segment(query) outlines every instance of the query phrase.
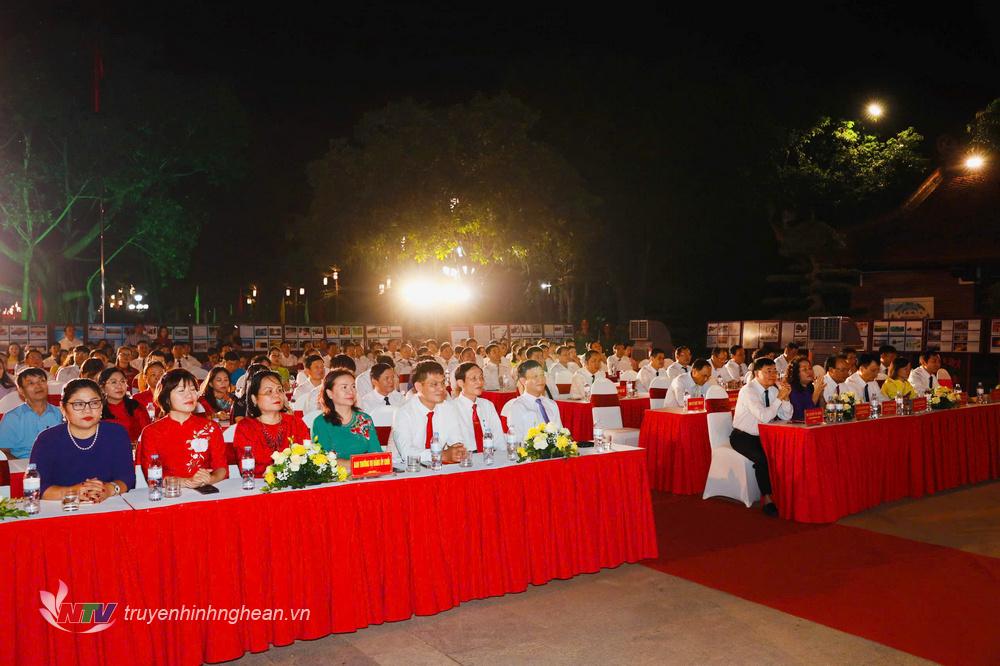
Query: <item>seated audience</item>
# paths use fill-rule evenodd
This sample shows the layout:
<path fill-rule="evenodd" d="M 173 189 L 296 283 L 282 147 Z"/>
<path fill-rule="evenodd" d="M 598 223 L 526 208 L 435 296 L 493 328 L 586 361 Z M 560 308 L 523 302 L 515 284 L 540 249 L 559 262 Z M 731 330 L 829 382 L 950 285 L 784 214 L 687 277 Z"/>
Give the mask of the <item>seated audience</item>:
<path fill-rule="evenodd" d="M 910 384 L 918 396 L 922 396 L 929 391 L 931 392 L 940 385 L 937 379 L 938 371 L 941 365 L 941 358 L 939 352 L 932 350 L 927 350 L 920 354 L 919 359 L 920 365 L 911 371 L 908 380 Z"/>
<path fill-rule="evenodd" d="M 132 397 L 138 402 L 147 410 L 149 405 L 152 404 L 156 407 L 156 402 L 154 396 L 155 388 L 166 371 L 165 364 L 151 355 L 150 356 L 154 360 L 147 360 L 147 364 L 138 377 L 139 381 L 139 391 Z M 160 415 L 158 407 L 154 410 L 157 415 Z"/>
<path fill-rule="evenodd" d="M 154 391 L 154 399 L 165 416 L 148 425 L 141 434 L 136 456 L 147 479 L 149 463 L 152 455 L 158 455 L 165 480 L 173 476 L 180 479 L 183 486 L 193 488 L 216 483 L 228 477 L 226 448 L 220 427 L 215 422 L 194 413 L 198 402 L 198 386 L 196 378 L 187 370 L 173 369 L 163 375 Z"/>
<path fill-rule="evenodd" d="M 29 368 L 24 370 L 15 377 L 20 397 L 25 402 L 3 415 L 0 425 L 0 449 L 10 458 L 27 458 L 38 434 L 46 428 L 59 424 L 62 420 L 62 413 L 48 402 L 48 377 L 43 369 Z"/>
<path fill-rule="evenodd" d="M 909 358 L 897 354 L 890 363 L 887 374 L 887 378 L 884 383 L 881 390 L 884 396 L 888 399 L 896 399 L 896 397 L 901 395 L 904 399 L 912 399 L 920 397 L 908 380 L 910 374 L 911 364 Z"/>
<path fill-rule="evenodd" d="M 508 401 L 502 409 L 502 414 L 507 420 L 508 429 L 516 438 L 518 442 L 522 441 L 530 429 L 540 424 L 554 423 L 558 427 L 562 427 L 561 419 L 557 404 L 545 396 L 546 380 L 544 369 L 537 361 L 525 360 L 518 367 L 518 377 L 524 391 L 518 398 Z M 586 352 L 590 357 L 592 368 L 596 363 L 595 359 L 600 359 L 599 352 Z"/>
<path fill-rule="evenodd" d="M 80 369 L 80 377 L 82 378 L 89 379 L 96 382 L 101 372 L 105 367 L 105 363 L 100 358 L 95 357 L 86 359 Z"/>
<path fill-rule="evenodd" d="M 674 355 L 675 362 L 668 367 L 667 376 L 671 382 L 681 375 L 689 372 L 689 366 L 691 362 L 691 351 L 689 347 L 681 345 L 675 348 Z"/>
<path fill-rule="evenodd" d="M 306 376 L 305 380 L 298 385 L 293 393 L 292 400 L 293 404 L 299 405 L 303 412 L 311 412 L 320 408 L 319 400 L 321 389 L 326 372 L 326 366 L 321 356 L 317 354 L 306 356 L 303 363 Z M 310 394 L 314 394 L 314 400 L 308 400 Z"/>
<path fill-rule="evenodd" d="M 469 451 L 475 450 L 481 452 L 483 449 L 484 433 L 488 432 L 493 435 L 495 449 L 505 445 L 500 441 L 503 435 L 503 429 L 499 416 L 493 403 L 481 397 L 484 381 L 482 369 L 474 363 L 466 363 L 459 366 L 456 371 L 456 379 L 461 392 L 453 403 L 458 412 L 459 422 L 462 432 L 463 442 L 467 442 L 466 447 Z"/>
<path fill-rule="evenodd" d="M 790 342 L 785 345 L 783 354 L 774 359 L 777 372 L 780 377 L 784 377 L 791 362 L 800 355 L 799 350 L 799 344 L 795 342 Z"/>
<path fill-rule="evenodd" d="M 890 345 L 883 345 L 879 347 L 879 353 L 880 367 L 879 374 L 876 379 L 879 380 L 886 380 L 888 377 L 888 369 L 896 357 L 898 352 L 894 346 Z"/>
<path fill-rule="evenodd" d="M 602 357 L 600 352 L 595 350 L 588 350 L 584 356 L 584 367 L 579 370 L 573 375 L 571 383 L 570 398 L 578 400 L 586 398 L 589 394 L 587 387 L 592 387 L 596 380 L 605 376 L 601 369 Z M 520 365 L 518 371 L 519 377 L 523 377 L 520 372 Z"/>
<path fill-rule="evenodd" d="M 451 402 L 447 400 L 447 386 L 443 368 L 437 362 L 427 361 L 419 364 L 414 368 L 411 378 L 416 394 L 401 406 L 394 418 L 392 438 L 398 455 L 404 463 L 408 457 L 420 457 L 422 461 L 430 461 L 430 447 L 432 435 L 436 432 L 443 448 L 442 460 L 447 463 L 460 462 L 467 454 L 463 441 L 457 413 Z M 544 388 L 544 372 L 542 382 Z"/>
<path fill-rule="evenodd" d="M 642 392 L 647 392 L 654 379 L 667 376 L 667 369 L 665 365 L 666 358 L 664 349 L 659 348 L 653 348 L 650 353 L 649 363 L 641 367 L 638 373 L 637 391 Z"/>
<path fill-rule="evenodd" d="M 61 403 L 66 422 L 55 425 L 39 433 L 31 450 L 30 462 L 35 463 L 40 479 L 41 498 L 48 500 L 61 500 L 69 492 L 76 492 L 81 502 L 99 503 L 109 498 L 126 492 L 135 487 L 135 470 L 130 439 L 126 429 L 112 421 L 101 421 L 101 415 L 104 405 L 98 385 L 90 379 L 76 379 L 67 383 L 63 390 Z M 122 374 L 116 371 L 119 378 L 125 380 Z"/>
<path fill-rule="evenodd" d="M 10 393 L 17 391 L 17 384 L 10 374 L 7 372 L 6 367 L 0 367 L 0 399 Z"/>
<path fill-rule="evenodd" d="M 801 421 L 805 419 L 804 410 L 820 407 L 823 403 L 823 395 L 825 384 L 825 377 L 814 379 L 812 365 L 808 358 L 798 357 L 789 367 L 788 383 L 791 389 L 789 399 L 793 408 L 792 420 Z"/>
<path fill-rule="evenodd" d="M 267 467 L 272 464 L 272 454 L 289 447 L 312 439 L 308 429 L 302 420 L 289 413 L 281 376 L 273 370 L 263 370 L 252 375 L 246 392 L 247 400 L 247 415 L 236 424 L 233 445 L 237 458 L 242 459 L 246 447 L 250 447 L 255 459 L 255 477 L 262 477 Z"/>
<path fill-rule="evenodd" d="M 870 403 L 881 400 L 881 390 L 876 380 L 879 372 L 879 359 L 875 354 L 863 353 L 858 358 L 858 371 L 852 374 L 845 382 L 849 391 L 854 393 L 858 402 Z"/>
<path fill-rule="evenodd" d="M 374 365 L 369 371 L 373 389 L 360 399 L 358 403 L 361 409 L 370 414 L 380 407 L 389 406 L 399 407 L 403 402 L 403 395 L 395 388 L 398 384 L 394 369 L 389 363 L 380 362 Z M 389 359 L 385 356 L 379 358 Z"/>
<path fill-rule="evenodd" d="M 840 354 L 834 354 L 826 358 L 825 365 L 825 382 L 823 398 L 825 402 L 830 402 L 837 396 L 844 392 L 850 391 L 850 387 L 846 385 L 846 380 L 850 374 L 847 356 Z"/>
<path fill-rule="evenodd" d="M 137 442 L 144 427 L 150 423 L 150 419 L 146 410 L 141 404 L 128 395 L 128 383 L 125 373 L 116 365 L 103 370 L 100 374 L 97 383 L 103 395 L 105 403 L 101 416 L 102 420 L 119 424 L 126 430 L 130 442 Z"/>
<path fill-rule="evenodd" d="M 728 381 L 727 376 L 726 366 L 729 360 L 729 351 L 724 347 L 712 347 L 710 354 L 710 363 L 712 367 L 712 378 L 716 383 Z"/>
<path fill-rule="evenodd" d="M 664 407 L 686 407 L 685 394 L 694 398 L 705 397 L 707 391 L 712 382 L 712 366 L 706 359 L 697 359 L 691 366 L 690 372 L 678 375 L 672 382 L 664 401 Z"/>
<path fill-rule="evenodd" d="M 219 421 L 229 421 L 234 398 L 229 374 L 223 366 L 216 366 L 211 369 L 201 385 L 199 402 L 207 417 Z"/>
<path fill-rule="evenodd" d="M 331 372 L 325 377 L 321 395 L 323 413 L 313 421 L 313 435 L 317 438 L 324 451 L 335 452 L 337 458 L 348 464 L 352 455 L 381 452 L 381 448 L 373 420 L 369 414 L 355 406 L 356 396 L 354 378 L 350 371 L 342 368 Z"/>
<path fill-rule="evenodd" d="M 90 349 L 82 345 L 79 345 L 73 349 L 72 362 L 69 362 L 60 369 L 56 376 L 56 381 L 64 384 L 73 379 L 80 377 L 80 371 L 83 364 L 89 357 L 90 353 Z"/>
<path fill-rule="evenodd" d="M 741 389 L 738 397 L 734 415 L 730 444 L 734 450 L 752 461 L 758 486 L 761 494 L 761 505 L 765 514 L 776 517 L 779 513 L 771 498 L 772 491 L 767 458 L 760 441 L 759 426 L 777 420 L 788 421 L 792 416 L 793 408 L 789 400 L 791 388 L 787 382 L 778 383 L 778 375 L 775 362 L 769 359 L 758 359 L 754 364 L 754 379 Z"/>
<path fill-rule="evenodd" d="M 745 350 L 742 345 L 737 344 L 730 347 L 729 351 L 730 355 L 730 360 L 726 363 L 723 375 L 724 381 L 738 381 L 742 382 L 748 370 L 745 360 Z"/>

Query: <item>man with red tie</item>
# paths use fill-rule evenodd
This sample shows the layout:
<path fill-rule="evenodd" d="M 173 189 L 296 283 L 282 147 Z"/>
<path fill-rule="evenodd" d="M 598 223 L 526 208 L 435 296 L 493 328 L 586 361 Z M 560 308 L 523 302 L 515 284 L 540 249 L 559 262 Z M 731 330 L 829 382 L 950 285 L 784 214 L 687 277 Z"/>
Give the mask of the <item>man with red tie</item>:
<path fill-rule="evenodd" d="M 463 363 L 456 369 L 455 376 L 457 385 L 462 392 L 451 404 L 458 410 L 459 422 L 462 432 L 462 441 L 467 443 L 465 448 L 482 452 L 484 435 L 488 431 L 494 437 L 494 446 L 500 446 L 499 439 L 504 435 L 501 421 L 493 403 L 480 397 L 483 391 L 484 381 L 483 371 L 476 363 Z"/>
<path fill-rule="evenodd" d="M 447 392 L 444 368 L 435 361 L 425 361 L 418 364 L 412 372 L 411 381 L 414 387 L 415 395 L 401 406 L 394 417 L 392 436 L 400 461 L 405 462 L 408 456 L 419 456 L 423 462 L 430 462 L 430 447 L 432 436 L 436 432 L 443 448 L 442 459 L 444 463 L 458 463 L 467 455 L 457 411 L 446 398 Z"/>

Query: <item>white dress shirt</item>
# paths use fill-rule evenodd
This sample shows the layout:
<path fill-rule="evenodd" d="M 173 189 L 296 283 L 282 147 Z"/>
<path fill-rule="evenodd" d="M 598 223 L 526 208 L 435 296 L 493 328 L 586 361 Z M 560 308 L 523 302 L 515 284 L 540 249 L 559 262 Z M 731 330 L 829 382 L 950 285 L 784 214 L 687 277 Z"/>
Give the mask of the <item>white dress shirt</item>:
<path fill-rule="evenodd" d="M 354 359 L 356 367 L 356 372 L 363 372 L 370 369 L 373 364 L 367 356 L 363 355 L 359 357 Z"/>
<path fill-rule="evenodd" d="M 759 436 L 759 425 L 769 423 L 777 419 L 789 421 L 794 413 L 791 401 L 778 399 L 778 388 L 773 386 L 765 390 L 755 378 L 741 389 L 738 397 L 733 420 L 733 427 L 751 435 Z M 768 405 L 765 405 L 765 391 L 768 395 Z"/>
<path fill-rule="evenodd" d="M 297 356 L 293 353 L 289 353 L 288 355 L 281 354 L 279 360 L 281 365 L 286 368 L 298 366 L 299 360 Z"/>
<path fill-rule="evenodd" d="M 614 354 L 613 354 L 607 358 L 607 370 L 608 374 L 615 374 L 620 371 L 631 370 L 631 364 L 625 355 L 620 357 Z"/>
<path fill-rule="evenodd" d="M 504 379 L 511 376 L 511 367 L 502 358 L 498 365 L 487 358 L 482 365 L 482 370 L 484 377 L 484 390 L 489 391 L 499 391 L 504 385 Z"/>
<path fill-rule="evenodd" d="M 789 364 L 789 360 L 782 354 L 775 358 L 775 365 L 779 376 L 784 377 L 788 369 Z"/>
<path fill-rule="evenodd" d="M 848 386 L 848 390 L 855 393 L 857 402 L 869 402 L 880 401 L 884 399 L 877 381 L 865 382 L 859 372 L 855 372 L 843 383 Z M 866 401 L 864 394 L 866 385 L 870 395 Z"/>
<path fill-rule="evenodd" d="M 654 379 L 658 377 L 667 377 L 667 370 L 665 367 L 658 369 L 653 368 L 651 364 L 647 364 L 641 368 L 638 373 L 637 388 L 637 392 L 648 392 L 651 384 Z"/>
<path fill-rule="evenodd" d="M 596 373 L 592 374 L 587 370 L 583 368 L 575 373 L 572 378 L 571 383 L 570 395 L 571 399 L 583 399 L 586 397 L 585 386 L 590 385 L 592 386 L 596 379 L 605 377 L 604 373 L 600 370 Z"/>
<path fill-rule="evenodd" d="M 846 381 L 839 384 L 835 382 L 827 375 L 824 387 L 823 394 L 824 401 L 829 402 L 833 400 L 836 395 L 847 392 L 852 390 Z M 858 398 L 860 401 L 860 396 Z"/>
<path fill-rule="evenodd" d="M 672 381 L 683 374 L 689 374 L 689 368 L 676 361 L 667 368 L 667 377 Z"/>
<path fill-rule="evenodd" d="M 80 339 L 74 338 L 71 341 L 64 336 L 59 342 L 61 349 L 68 351 L 72 351 L 75 347 L 84 344 Z"/>
<path fill-rule="evenodd" d="M 396 412 L 393 422 L 392 433 L 393 444 L 400 461 L 405 462 L 408 456 L 419 456 L 422 462 L 430 462 L 431 450 L 425 446 L 428 417 L 428 413 L 432 411 L 425 407 L 419 396 L 414 396 L 404 402 Z M 433 410 L 432 429 L 436 432 L 443 447 L 464 443 L 457 413 L 451 400 L 435 405 Z"/>
<path fill-rule="evenodd" d="M 178 367 L 190 371 L 194 368 L 198 368 L 201 369 L 201 364 L 197 359 L 191 356 L 186 355 L 176 359 Z"/>
<path fill-rule="evenodd" d="M 371 415 L 376 409 L 387 406 L 386 400 L 388 397 L 388 406 L 393 406 L 397 407 L 402 405 L 404 401 L 403 395 L 398 391 L 391 391 L 387 396 L 380 393 L 377 389 L 373 389 L 357 401 L 358 407 L 363 411 Z"/>
<path fill-rule="evenodd" d="M 74 364 L 60 368 L 56 376 L 56 381 L 64 384 L 72 380 L 80 377 L 80 367 Z"/>
<path fill-rule="evenodd" d="M 395 369 L 398 375 L 407 375 L 411 374 L 413 369 L 414 365 L 410 360 L 400 358 L 395 361 Z"/>
<path fill-rule="evenodd" d="M 671 386 L 665 398 L 663 407 L 686 407 L 684 396 L 685 392 L 689 393 L 690 397 L 704 397 L 708 389 L 711 384 L 711 380 L 700 386 L 697 384 L 689 373 L 684 373 L 677 377 L 671 382 Z"/>
<path fill-rule="evenodd" d="M 721 378 L 722 381 L 728 381 L 728 376 L 725 363 L 723 366 L 717 368 L 709 361 L 712 371 L 712 380 L 717 384 Z"/>
<path fill-rule="evenodd" d="M 888 368 L 884 364 L 880 363 L 880 367 L 879 372 L 876 378 L 878 380 L 885 380 L 889 377 L 887 376 Z"/>
<path fill-rule="evenodd" d="M 744 378 L 748 370 L 746 364 L 739 364 L 734 360 L 730 359 L 723 367 L 723 377 L 725 381 L 742 381 Z"/>
<path fill-rule="evenodd" d="M 505 447 L 502 423 L 493 403 L 483 398 L 477 398 L 475 402 L 476 410 L 484 436 L 488 428 L 492 435 L 495 449 Z M 458 412 L 459 424 L 462 431 L 462 440 L 468 450 L 479 450 L 476 445 L 475 434 L 472 418 L 473 401 L 462 394 L 455 398 L 452 402 Z"/>
<path fill-rule="evenodd" d="M 355 382 L 356 386 L 356 400 L 360 403 L 361 398 L 362 398 L 373 390 L 373 384 L 371 380 L 371 367 L 363 372 L 357 374 Z"/>
<path fill-rule="evenodd" d="M 928 389 L 932 390 L 936 388 L 940 385 L 937 379 L 932 377 L 928 371 L 921 366 L 913 369 L 909 375 L 908 380 L 916 392 L 917 396 L 922 397 Z"/>
<path fill-rule="evenodd" d="M 293 393 L 292 400 L 293 403 L 299 404 L 307 398 L 309 394 L 323 385 L 323 380 L 319 380 L 318 384 L 313 384 L 309 378 L 306 381 L 298 385 Z M 302 411 L 313 411 L 310 409 L 305 409 Z"/>
<path fill-rule="evenodd" d="M 507 419 L 508 431 L 513 434 L 518 442 L 523 442 L 528 430 L 544 422 L 537 400 L 540 399 L 550 423 L 554 423 L 558 427 L 562 427 L 561 420 L 557 404 L 553 401 L 543 396 L 538 399 L 526 393 L 515 399 L 508 401 L 502 409 L 503 416 Z"/>

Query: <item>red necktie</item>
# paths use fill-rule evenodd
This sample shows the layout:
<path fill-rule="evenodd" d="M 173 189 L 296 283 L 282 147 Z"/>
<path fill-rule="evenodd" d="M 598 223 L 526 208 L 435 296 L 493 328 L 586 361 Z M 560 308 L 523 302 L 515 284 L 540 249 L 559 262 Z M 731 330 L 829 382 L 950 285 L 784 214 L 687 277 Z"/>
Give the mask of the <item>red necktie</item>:
<path fill-rule="evenodd" d="M 477 406 L 474 402 L 472 409 L 472 417 L 475 441 L 476 443 L 476 451 L 483 451 L 483 432 L 481 423 L 478 417 Z"/>
<path fill-rule="evenodd" d="M 427 420 L 425 442 L 425 449 L 430 449 L 431 442 L 433 435 L 433 426 L 432 424 L 434 412 L 430 410 L 427 414 Z"/>

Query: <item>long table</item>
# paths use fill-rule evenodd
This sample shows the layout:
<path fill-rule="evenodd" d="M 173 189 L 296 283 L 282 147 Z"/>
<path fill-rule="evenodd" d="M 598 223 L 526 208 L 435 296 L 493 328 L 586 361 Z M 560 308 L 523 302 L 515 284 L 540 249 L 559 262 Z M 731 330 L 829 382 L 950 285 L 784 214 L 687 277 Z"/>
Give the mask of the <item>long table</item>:
<path fill-rule="evenodd" d="M 593 441 L 593 415 L 591 402 L 583 400 L 556 400 L 563 426 L 570 430 L 575 440 L 580 441 Z M 623 427 L 640 428 L 644 412 L 650 408 L 650 400 L 647 394 L 641 394 L 633 398 L 621 398 L 619 402 L 621 408 Z"/>
<path fill-rule="evenodd" d="M 704 490 L 711 461 L 711 448 L 708 436 L 707 415 L 704 411 L 689 412 L 682 408 L 660 408 L 645 411 L 641 424 L 639 439 L 639 446 L 648 450 L 648 467 L 651 489 L 678 494 L 701 494 Z"/>
<path fill-rule="evenodd" d="M 801 522 L 829 522 L 883 503 L 909 497 L 917 497 L 964 485 L 1000 478 L 1000 404 L 978 405 L 914 415 L 809 427 L 794 424 L 761 426 L 761 441 L 768 458 L 775 501 L 782 516 Z"/>
<path fill-rule="evenodd" d="M 448 465 L 445 469 L 268 494 L 240 490 L 238 478 L 219 483 L 220 495 L 201 496 L 188 489 L 181 498 L 151 504 L 142 490 L 62 518 L 55 503 L 43 502 L 43 516 L 0 523 L 0 550 L 9 582 L 0 588 L 0 617 L 5 618 L 8 638 L 0 660 L 5 663 L 101 664 L 114 663 L 190 664 L 228 660 L 291 642 L 447 610 L 469 600 L 523 591 L 529 586 L 658 556 L 643 450 L 619 446 L 614 453 L 600 454 L 588 449 L 577 459 L 512 464 L 498 458 L 496 467 L 484 468 L 478 456 L 472 471 Z M 48 625 L 39 614 L 41 589 L 55 594 L 62 580 L 69 588 L 64 603 L 117 602 L 115 623 L 105 631 L 88 635 L 65 633 Z M 126 609 L 283 609 L 284 620 L 154 620 L 150 623 L 124 619 Z M 289 619 L 292 609 L 309 609 L 308 618 Z"/>

